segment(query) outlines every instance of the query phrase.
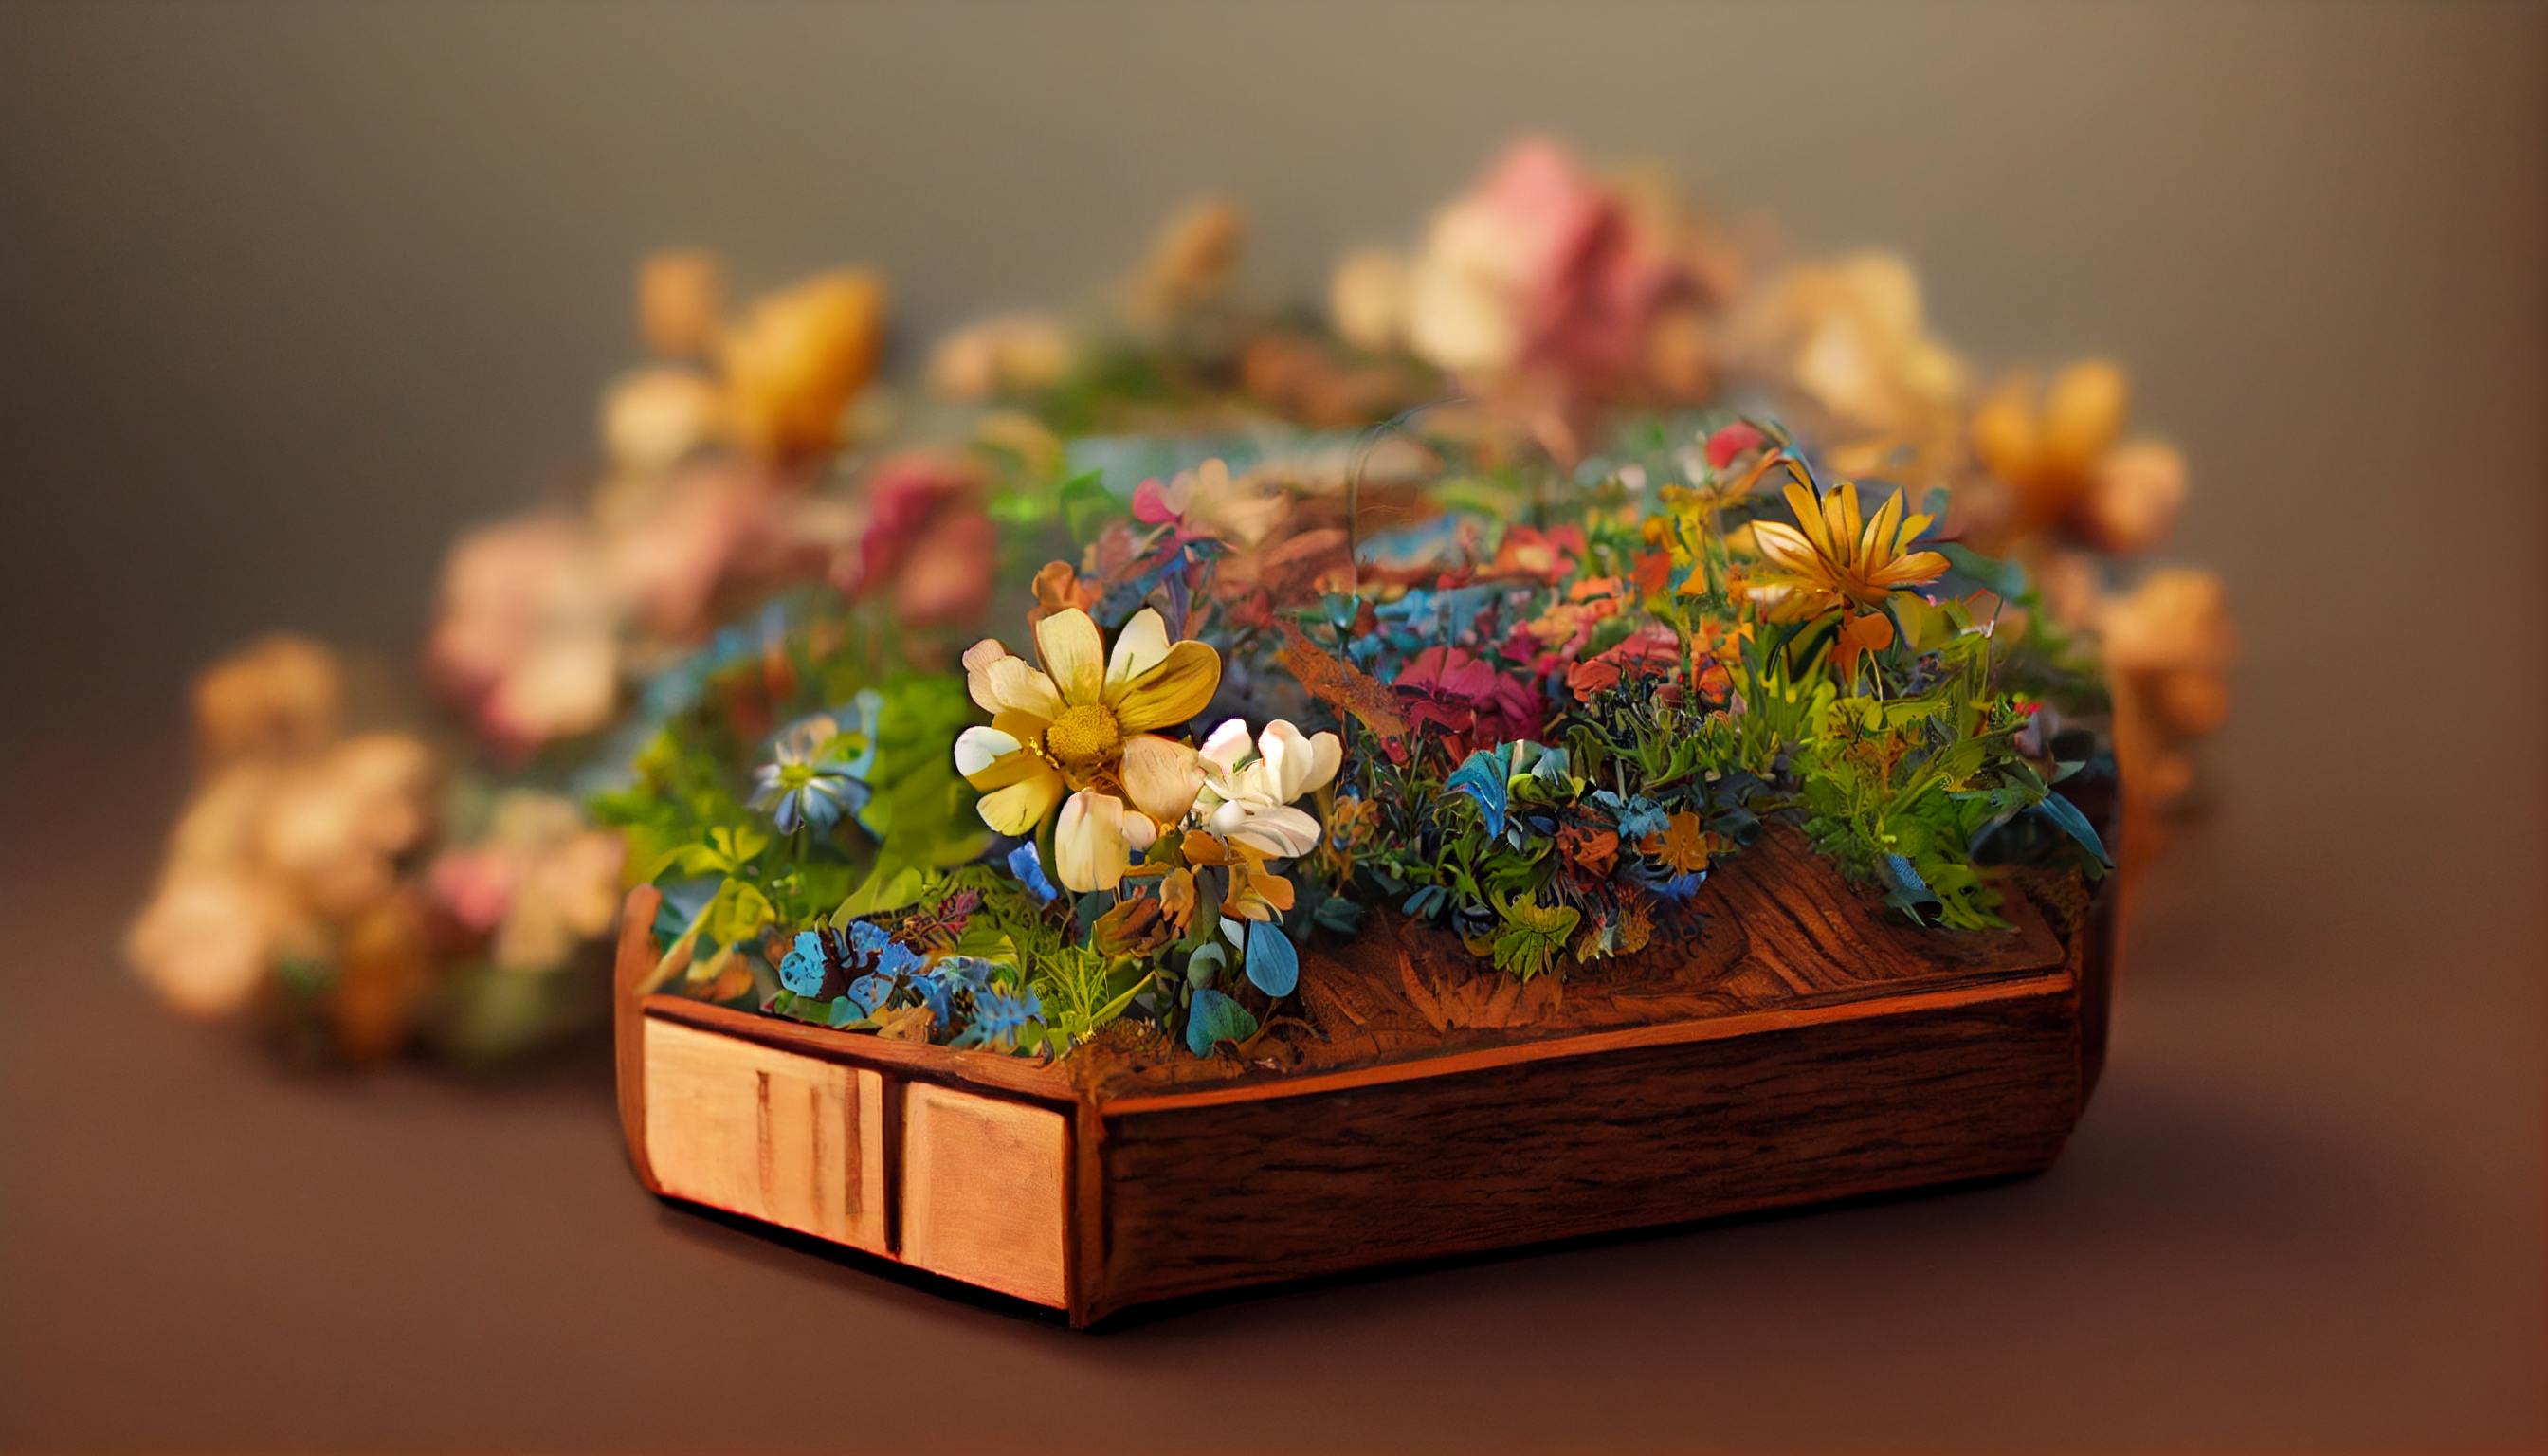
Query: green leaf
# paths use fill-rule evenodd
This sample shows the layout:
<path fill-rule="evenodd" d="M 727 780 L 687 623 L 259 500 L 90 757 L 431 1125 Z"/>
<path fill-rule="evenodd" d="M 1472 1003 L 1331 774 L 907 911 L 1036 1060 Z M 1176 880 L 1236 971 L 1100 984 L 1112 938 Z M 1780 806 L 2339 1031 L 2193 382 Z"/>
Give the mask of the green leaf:
<path fill-rule="evenodd" d="M 833 912 L 833 924 L 842 926 L 853 920 L 903 909 L 919 902 L 930 888 L 930 876 L 921 869 L 909 864 L 890 866 L 880 860 L 874 869 Z"/>
<path fill-rule="evenodd" d="M 1207 987 L 1197 989 L 1189 1016 L 1186 1039 L 1189 1049 L 1198 1056 L 1211 1054 L 1216 1046 L 1223 1042 L 1243 1042 L 1256 1034 L 1259 1025 L 1256 1018 L 1234 999 L 1219 991 Z"/>
<path fill-rule="evenodd" d="M 775 918 L 774 907 L 759 888 L 744 880 L 729 877 L 722 882 L 703 919 L 702 932 L 711 943 L 730 946 L 754 941 Z"/>

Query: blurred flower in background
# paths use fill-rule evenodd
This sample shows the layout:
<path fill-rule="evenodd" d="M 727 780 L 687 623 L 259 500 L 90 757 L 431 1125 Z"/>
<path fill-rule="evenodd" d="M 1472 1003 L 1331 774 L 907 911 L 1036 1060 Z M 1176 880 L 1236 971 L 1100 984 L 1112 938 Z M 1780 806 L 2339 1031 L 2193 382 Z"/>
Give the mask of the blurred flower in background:
<path fill-rule="evenodd" d="M 1806 470 L 1869 483 L 1895 552 L 2045 651 L 2102 650 L 2114 683 L 2115 745 L 2145 805 L 2197 799 L 2199 742 L 2226 719 L 2232 650 L 2225 591 L 2208 573 L 2152 566 L 2190 493 L 2174 447 L 2128 430 L 2129 381 L 2109 360 L 2008 375 L 1987 390 L 1931 324 L 1911 266 L 1880 251 L 1815 258 L 1720 228 L 1657 170 L 1592 167 L 1553 140 L 1520 139 L 1398 246 L 1343 251 L 1318 307 L 1254 301 L 1244 286 L 1246 218 L 1225 198 L 1175 211 L 1130 278 L 1067 309 L 987 315 L 925 349 L 910 387 L 880 379 L 887 289 L 874 272 L 838 268 L 731 306 L 721 259 L 691 248 L 645 259 L 633 303 L 650 355 L 601 391 L 589 492 L 463 532 L 446 557 L 421 667 L 454 720 L 436 731 L 348 732 L 342 662 L 317 642 L 272 638 L 207 670 L 196 690 L 203 773 L 127 949 L 171 1002 L 206 1015 L 254 1010 L 327 1056 L 370 1060 L 416 1043 L 472 1060 L 517 1053 L 596 1018 L 621 887 L 656 875 L 645 825 L 592 819 L 614 785 L 646 772 L 669 724 L 714 722 L 770 779 L 735 807 L 782 836 L 890 825 L 920 795 L 970 791 L 887 769 L 870 780 L 779 731 L 908 668 L 946 671 L 1011 581 L 1030 621 L 1106 615 L 1156 592 L 1181 614 L 1214 610 L 1258 641 L 1219 678 L 1213 710 L 1269 722 L 1309 703 L 1260 700 L 1280 626 L 1302 612 L 1348 612 L 1357 650 L 1407 651 L 1419 624 L 1475 619 L 1477 592 L 1553 580 L 1586 564 L 1585 532 L 1531 520 L 1519 465 L 1617 502 L 1680 480 L 1733 482 L 1690 509 L 1741 511 L 1726 541 L 1756 559 L 1777 482 L 1728 467 L 1776 455 Z M 1612 619 L 1663 583 L 1654 556 L 1623 558 L 1507 643 L 1452 633 L 1414 656 L 1372 709 L 1499 743 L 1606 682 L 1675 666 Z M 1077 801 L 1049 873 L 1072 886 L 1105 880 L 1135 844 L 1093 800 Z M 683 969 L 683 994 L 751 990 L 760 952 L 739 932 Z M 1420 500 L 1416 486 L 1458 452 L 1477 462 L 1456 520 Z M 1886 617 L 1843 613 L 1855 651 L 1882 651 Z M 1546 701 L 1529 683 L 1550 654 L 1584 656 Z"/>

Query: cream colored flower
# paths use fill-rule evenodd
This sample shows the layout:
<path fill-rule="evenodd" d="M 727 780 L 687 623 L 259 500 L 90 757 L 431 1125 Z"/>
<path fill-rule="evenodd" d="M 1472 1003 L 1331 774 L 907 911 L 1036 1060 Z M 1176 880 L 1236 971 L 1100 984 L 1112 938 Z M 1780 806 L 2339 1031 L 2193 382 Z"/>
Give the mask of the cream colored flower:
<path fill-rule="evenodd" d="M 1168 222 L 1159 234 L 1141 275 L 1135 282 L 1131 308 L 1137 321 L 1150 327 L 1170 323 L 1227 291 L 1246 235 L 1244 217 L 1234 204 L 1223 199 L 1204 199 L 1189 205 Z"/>
<path fill-rule="evenodd" d="M 956 745 L 956 768 L 983 795 L 978 808 L 986 824 L 1002 834 L 1032 834 L 1071 794 L 1072 804 L 1056 827 L 1056 877 L 1075 892 L 1115 887 L 1134 848 L 1146 847 L 1160 826 L 1181 820 L 1203 783 L 1193 747 L 1150 731 L 1180 725 L 1209 703 L 1221 680 L 1221 657 L 1209 645 L 1193 640 L 1171 642 L 1158 612 L 1143 608 L 1119 632 L 1110 658 L 1100 631 L 1087 613 L 1074 607 L 1047 615 L 1034 626 L 1042 672 L 987 638 L 963 656 L 973 701 L 994 715 L 992 725 L 967 728 Z"/>
<path fill-rule="evenodd" d="M 1329 316 L 1338 335 L 1354 346 L 1372 353 L 1390 353 L 1406 339 L 1410 308 L 1410 271 L 1408 259 L 1388 250 L 1365 250 L 1349 254 L 1338 262 L 1329 286 Z"/>
<path fill-rule="evenodd" d="M 1035 394 L 1059 382 L 1074 365 L 1074 351 L 1068 333 L 1058 320 L 1046 316 L 1029 314 L 996 317 L 967 326 L 948 335 L 933 351 L 927 369 L 932 389 L 951 399 L 978 402 L 1006 394 Z"/>
<path fill-rule="evenodd" d="M 344 695 L 343 671 L 332 650 L 310 639 L 276 634 L 223 660 L 199 675 L 193 687 L 198 739 L 208 766 L 246 757 L 289 756 L 310 752 L 332 741 L 338 734 Z"/>
<path fill-rule="evenodd" d="M 1206 782 L 1198 806 L 1210 831 L 1279 858 L 1297 858 L 1316 850 L 1322 832 L 1316 818 L 1291 804 L 1330 782 L 1341 762 L 1341 741 L 1330 731 L 1307 736 L 1287 720 L 1272 721 L 1251 747 L 1244 722 L 1235 718 L 1226 721 L 1210 735 L 1198 756 Z"/>
<path fill-rule="evenodd" d="M 600 431 L 605 453 L 616 470 L 640 477 L 661 474 L 694 451 L 714 442 L 723 428 L 724 397 L 716 385 L 701 373 L 682 367 L 657 366 L 633 371 L 614 382 L 602 399 Z"/>

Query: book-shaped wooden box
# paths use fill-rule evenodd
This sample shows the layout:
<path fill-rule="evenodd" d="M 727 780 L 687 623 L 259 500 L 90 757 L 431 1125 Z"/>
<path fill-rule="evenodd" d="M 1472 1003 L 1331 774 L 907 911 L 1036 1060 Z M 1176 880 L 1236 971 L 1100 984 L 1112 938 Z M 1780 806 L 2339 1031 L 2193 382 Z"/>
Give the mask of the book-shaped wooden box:
<path fill-rule="evenodd" d="M 2015 875 L 2004 887 L 2011 932 L 1954 933 L 1898 926 L 1788 831 L 1777 831 L 1719 868 L 1701 890 L 1699 931 L 1566 980 L 1511 981 L 1431 930 L 1378 917 L 1349 945 L 1305 953 L 1290 1032 L 1253 1060 L 1191 1057 L 1128 1028 L 1057 1062 L 880 1040 L 668 996 L 629 994 L 655 960 L 655 891 L 640 888 L 627 904 L 619 956 L 618 1093 L 630 1157 L 649 1189 L 1060 1312 L 1078 1326 L 1143 1304 L 1398 1263 L 2041 1169 L 2054 1160 L 2079 1116 L 2102 1062 L 2117 919 L 2114 893 L 2071 875 Z"/>

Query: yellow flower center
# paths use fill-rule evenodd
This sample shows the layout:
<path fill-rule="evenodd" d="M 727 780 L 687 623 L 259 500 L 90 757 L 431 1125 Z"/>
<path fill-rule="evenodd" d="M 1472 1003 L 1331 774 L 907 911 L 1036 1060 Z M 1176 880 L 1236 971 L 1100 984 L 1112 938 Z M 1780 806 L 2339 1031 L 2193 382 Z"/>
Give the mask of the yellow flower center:
<path fill-rule="evenodd" d="M 1101 705 L 1077 705 L 1066 708 L 1046 732 L 1046 745 L 1052 758 L 1065 768 L 1083 769 L 1112 761 L 1120 752 L 1124 736 L 1113 710 Z"/>

